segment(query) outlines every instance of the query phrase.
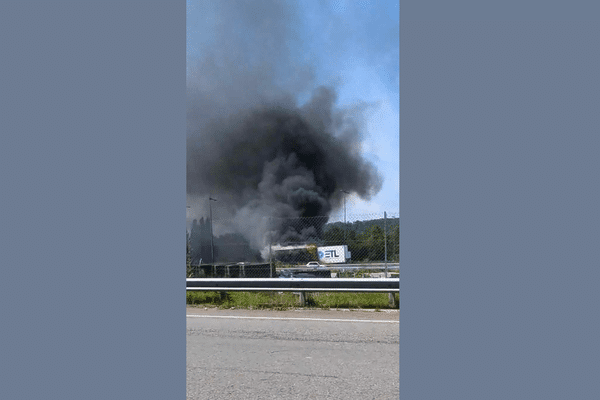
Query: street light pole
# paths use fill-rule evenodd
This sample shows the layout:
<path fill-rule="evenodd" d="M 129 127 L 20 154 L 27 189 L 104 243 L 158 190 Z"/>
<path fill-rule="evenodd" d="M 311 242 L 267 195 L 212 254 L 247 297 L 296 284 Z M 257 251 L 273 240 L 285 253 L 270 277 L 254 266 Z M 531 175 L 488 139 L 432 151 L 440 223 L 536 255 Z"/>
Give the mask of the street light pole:
<path fill-rule="evenodd" d="M 211 201 L 217 201 L 217 200 L 210 197 L 209 198 L 209 205 L 210 219 L 210 223 L 211 243 L 211 262 L 213 265 L 213 269 L 214 267 L 214 247 L 213 232 L 212 209 L 211 205 Z"/>

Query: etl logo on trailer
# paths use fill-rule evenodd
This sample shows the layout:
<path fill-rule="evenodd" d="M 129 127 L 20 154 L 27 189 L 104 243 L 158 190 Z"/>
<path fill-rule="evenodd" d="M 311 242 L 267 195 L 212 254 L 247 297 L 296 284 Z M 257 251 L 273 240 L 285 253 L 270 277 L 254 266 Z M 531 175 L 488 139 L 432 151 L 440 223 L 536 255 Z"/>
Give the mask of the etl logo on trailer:
<path fill-rule="evenodd" d="M 339 257 L 336 249 L 332 249 L 334 250 L 326 250 L 320 253 L 321 258 L 335 258 Z"/>
<path fill-rule="evenodd" d="M 320 261 L 326 263 L 343 263 L 347 261 L 345 260 L 351 256 L 347 251 L 345 246 L 329 246 L 325 247 L 317 247 L 318 256 Z"/>

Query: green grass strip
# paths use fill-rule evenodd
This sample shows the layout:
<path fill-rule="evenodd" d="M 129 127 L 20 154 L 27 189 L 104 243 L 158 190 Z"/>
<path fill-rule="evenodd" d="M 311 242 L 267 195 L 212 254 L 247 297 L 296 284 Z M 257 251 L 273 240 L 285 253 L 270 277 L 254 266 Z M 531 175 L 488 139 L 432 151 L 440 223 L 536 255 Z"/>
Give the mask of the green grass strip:
<path fill-rule="evenodd" d="M 220 308 L 272 309 L 282 310 L 299 307 L 299 296 L 291 292 L 228 292 L 222 297 L 220 292 L 202 291 L 187 291 L 186 296 L 186 305 L 205 305 L 216 306 Z M 333 308 L 370 309 L 398 309 L 399 299 L 399 293 L 394 293 L 396 307 L 390 307 L 388 293 L 352 293 L 330 292 L 313 292 L 306 294 L 306 307 L 326 309 Z"/>

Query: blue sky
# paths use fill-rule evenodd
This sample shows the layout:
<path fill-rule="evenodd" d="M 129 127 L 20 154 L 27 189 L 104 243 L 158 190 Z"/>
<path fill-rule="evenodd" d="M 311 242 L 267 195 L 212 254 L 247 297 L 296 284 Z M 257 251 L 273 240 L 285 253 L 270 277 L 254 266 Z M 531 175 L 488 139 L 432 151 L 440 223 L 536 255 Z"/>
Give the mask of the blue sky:
<path fill-rule="evenodd" d="M 338 92 L 338 107 L 347 107 L 368 104 L 364 112 L 363 142 L 362 149 L 363 155 L 377 167 L 384 179 L 381 191 L 369 201 L 351 197 L 347 198 L 347 213 L 380 213 L 384 211 L 397 215 L 399 208 L 399 22 L 398 1 L 308 1 L 290 3 L 281 7 L 280 12 L 286 14 L 279 20 L 270 20 L 273 36 L 287 34 L 284 47 L 274 42 L 275 52 L 286 51 L 287 63 L 281 63 L 289 71 L 286 77 L 286 70 L 273 72 L 286 82 L 305 73 L 309 76 L 312 85 L 334 85 Z M 227 13 L 215 11 L 210 3 L 205 1 L 187 1 L 187 47 L 188 81 L 193 78 L 193 72 L 190 68 L 215 42 L 214 27 L 222 24 Z M 247 18 L 252 18 L 253 12 L 269 12 L 268 8 L 285 2 L 269 2 L 229 1 L 225 7 L 239 7 Z M 297 97 L 300 104 L 309 97 L 308 86 L 306 91 L 298 90 Z M 254 37 L 261 41 L 268 40 L 268 35 L 263 32 Z M 241 48 L 251 52 L 254 44 L 240 44 Z M 258 50 L 256 59 L 265 56 Z"/>

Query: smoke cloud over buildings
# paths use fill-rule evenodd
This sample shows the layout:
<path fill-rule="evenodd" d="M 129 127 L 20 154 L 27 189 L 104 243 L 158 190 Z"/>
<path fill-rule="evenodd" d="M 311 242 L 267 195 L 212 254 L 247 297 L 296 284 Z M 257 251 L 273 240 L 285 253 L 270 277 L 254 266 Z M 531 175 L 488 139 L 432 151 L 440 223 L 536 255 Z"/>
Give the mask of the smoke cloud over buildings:
<path fill-rule="evenodd" d="M 208 22 L 201 24 L 211 37 L 198 49 L 199 55 L 188 68 L 187 141 L 187 190 L 188 204 L 204 216 L 208 217 L 208 195 L 218 199 L 219 215 L 229 231 L 242 233 L 255 249 L 261 249 L 268 240 L 272 242 L 304 241 L 318 238 L 329 214 L 341 207 L 344 189 L 367 200 L 379 191 L 383 181 L 375 167 L 361 156 L 361 110 L 336 107 L 337 97 L 335 87 L 315 84 L 310 64 L 300 61 L 297 52 L 301 52 L 303 45 L 296 42 L 293 34 L 296 21 L 293 7 L 280 1 L 199 2 L 196 6 L 204 9 Z"/>

